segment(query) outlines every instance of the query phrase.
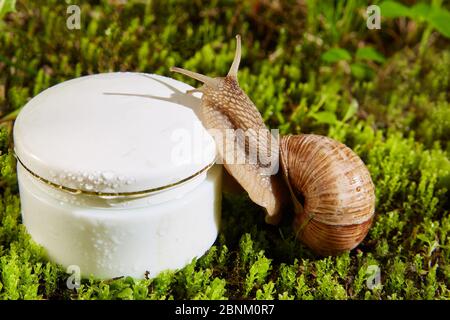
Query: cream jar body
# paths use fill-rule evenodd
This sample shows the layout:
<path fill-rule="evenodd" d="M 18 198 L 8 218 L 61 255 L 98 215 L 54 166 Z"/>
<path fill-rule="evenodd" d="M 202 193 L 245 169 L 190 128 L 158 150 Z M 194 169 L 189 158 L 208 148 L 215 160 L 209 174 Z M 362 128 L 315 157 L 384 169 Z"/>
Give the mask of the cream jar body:
<path fill-rule="evenodd" d="M 83 277 L 109 278 L 123 276 L 143 278 L 148 271 L 151 278 L 164 270 L 182 268 L 194 258 L 203 255 L 215 241 L 220 223 L 221 199 L 221 167 L 215 164 L 215 147 L 213 139 L 202 126 L 197 114 L 200 99 L 183 94 L 192 87 L 172 79 L 154 75 L 131 73 L 110 73 L 84 77 L 68 81 L 46 90 L 31 100 L 20 113 L 14 127 L 15 152 L 18 159 L 17 167 L 23 222 L 33 239 L 45 248 L 50 259 L 64 267 L 78 266 Z M 181 143 L 179 137 L 195 140 Z M 200 133 L 200 139 L 192 138 Z"/>
<path fill-rule="evenodd" d="M 215 241 L 219 230 L 221 193 L 221 166 L 215 166 L 206 173 L 189 182 L 186 190 L 177 191 L 173 198 L 156 204 L 147 204 L 153 201 L 152 195 L 137 199 L 130 198 L 114 199 L 89 199 L 94 197 L 80 194 L 73 195 L 45 184 L 34 177 L 18 163 L 18 175 L 21 199 L 23 222 L 33 239 L 47 250 L 50 259 L 66 267 L 73 265 L 78 266 L 83 276 L 87 277 L 92 274 L 100 278 L 111 278 L 121 276 L 143 277 L 147 270 L 151 278 L 164 270 L 182 268 L 194 258 L 203 255 Z"/>

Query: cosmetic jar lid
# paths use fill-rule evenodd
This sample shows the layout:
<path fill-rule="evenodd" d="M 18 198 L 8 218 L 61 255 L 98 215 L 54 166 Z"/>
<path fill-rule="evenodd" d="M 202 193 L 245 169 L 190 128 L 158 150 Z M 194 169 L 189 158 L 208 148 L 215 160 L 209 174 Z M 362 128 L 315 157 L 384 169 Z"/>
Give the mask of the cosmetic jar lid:
<path fill-rule="evenodd" d="M 184 93 L 193 88 L 187 84 L 165 77 L 152 74 L 122 72 L 91 75 L 63 82 L 44 91 L 29 101 L 20 112 L 14 126 L 14 140 L 16 157 L 23 167 L 36 177 L 54 186 L 82 192 L 109 195 L 148 192 L 164 189 L 188 181 L 206 171 L 215 162 L 216 150 L 213 138 L 202 125 L 200 119 L 200 98 Z"/>

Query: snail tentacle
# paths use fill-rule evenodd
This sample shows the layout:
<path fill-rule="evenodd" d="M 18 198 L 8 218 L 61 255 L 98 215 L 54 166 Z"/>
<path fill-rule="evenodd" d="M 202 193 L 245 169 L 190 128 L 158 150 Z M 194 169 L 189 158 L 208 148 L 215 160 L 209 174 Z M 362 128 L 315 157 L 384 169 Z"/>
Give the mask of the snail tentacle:
<path fill-rule="evenodd" d="M 240 35 L 236 35 L 237 42 L 236 43 L 236 49 L 234 59 L 227 75 L 229 77 L 233 77 L 237 79 L 237 76 L 240 62 L 241 56 L 241 39 Z"/>

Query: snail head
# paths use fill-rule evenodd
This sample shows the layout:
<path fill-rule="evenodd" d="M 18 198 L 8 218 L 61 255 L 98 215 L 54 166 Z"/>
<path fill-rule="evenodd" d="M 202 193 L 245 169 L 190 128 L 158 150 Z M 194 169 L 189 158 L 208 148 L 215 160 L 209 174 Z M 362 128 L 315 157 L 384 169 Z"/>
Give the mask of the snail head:
<path fill-rule="evenodd" d="M 241 39 L 240 35 L 236 36 L 237 41 L 235 54 L 234 59 L 228 73 L 226 77 L 216 77 L 214 78 L 185 69 L 177 67 L 171 67 L 170 71 L 179 73 L 202 82 L 203 84 L 202 86 L 196 89 L 187 91 L 187 93 L 191 93 L 198 92 L 207 93 L 216 91 L 229 90 L 228 86 L 233 86 L 235 90 L 235 88 L 239 88 L 238 84 L 237 75 L 240 62 L 241 58 Z"/>

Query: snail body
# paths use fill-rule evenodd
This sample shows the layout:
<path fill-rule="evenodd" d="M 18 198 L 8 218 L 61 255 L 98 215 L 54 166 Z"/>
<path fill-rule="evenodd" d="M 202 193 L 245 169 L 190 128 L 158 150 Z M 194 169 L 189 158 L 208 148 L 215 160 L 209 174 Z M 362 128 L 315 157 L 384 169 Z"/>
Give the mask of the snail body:
<path fill-rule="evenodd" d="M 354 248 L 365 238 L 373 219 L 375 202 L 374 188 L 369 172 L 360 158 L 349 148 L 333 139 L 316 135 L 292 135 L 282 137 L 279 144 L 266 127 L 257 108 L 239 86 L 237 75 L 241 53 L 240 37 L 238 35 L 235 57 L 227 77 L 212 78 L 190 71 L 174 67 L 170 70 L 189 76 L 204 83 L 201 87 L 187 93 L 203 92 L 201 105 L 203 122 L 207 129 L 223 131 L 240 129 L 247 132 L 247 140 L 242 144 L 224 145 L 230 143 L 214 136 L 225 168 L 248 193 L 251 200 L 266 209 L 266 222 L 276 224 L 288 202 L 293 203 L 295 212 L 294 225 L 297 237 L 315 252 L 324 255 L 337 254 Z M 249 157 L 249 145 L 255 145 L 267 154 L 274 155 L 273 159 L 281 158 L 281 171 L 276 174 L 267 174 L 267 165 L 259 162 L 239 164 L 227 161 L 229 152 L 237 152 Z"/>
<path fill-rule="evenodd" d="M 171 71 L 178 72 L 198 80 L 204 83 L 200 88 L 190 91 L 190 93 L 198 91 L 203 93 L 201 102 L 202 122 L 208 130 L 217 130 L 222 132 L 222 136 L 214 136 L 220 156 L 226 170 L 247 192 L 252 201 L 266 209 L 266 222 L 276 224 L 280 219 L 286 192 L 286 188 L 280 175 L 266 175 L 267 168 L 259 163 L 236 163 L 227 160 L 227 155 L 232 153 L 236 155 L 243 154 L 248 160 L 249 154 L 248 145 L 258 145 L 258 149 L 263 149 L 270 153 L 278 153 L 278 145 L 273 145 L 275 140 L 266 127 L 261 115 L 256 107 L 245 93 L 239 86 L 237 76 L 241 53 L 240 37 L 238 37 L 237 46 L 234 61 L 227 76 L 222 78 L 213 78 L 180 68 L 172 67 Z M 245 144 L 236 143 L 236 137 L 229 139 L 223 139 L 231 130 L 239 129 L 245 132 L 248 138 Z"/>

